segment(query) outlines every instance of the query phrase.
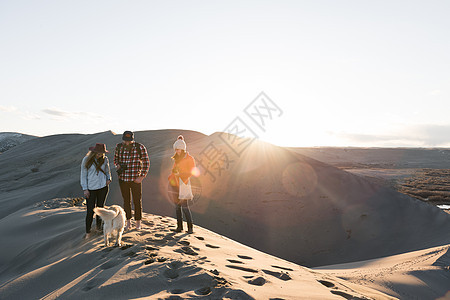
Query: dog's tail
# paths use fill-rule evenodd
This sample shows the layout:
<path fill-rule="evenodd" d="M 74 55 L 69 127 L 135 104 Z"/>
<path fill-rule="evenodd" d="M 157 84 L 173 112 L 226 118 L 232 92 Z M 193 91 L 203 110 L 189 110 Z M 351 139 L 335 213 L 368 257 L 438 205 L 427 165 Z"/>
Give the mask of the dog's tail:
<path fill-rule="evenodd" d="M 119 211 L 115 209 L 116 210 L 107 209 L 99 207 L 95 207 L 94 210 L 95 214 L 99 216 L 105 221 L 111 220 L 115 218 L 118 215 Z"/>

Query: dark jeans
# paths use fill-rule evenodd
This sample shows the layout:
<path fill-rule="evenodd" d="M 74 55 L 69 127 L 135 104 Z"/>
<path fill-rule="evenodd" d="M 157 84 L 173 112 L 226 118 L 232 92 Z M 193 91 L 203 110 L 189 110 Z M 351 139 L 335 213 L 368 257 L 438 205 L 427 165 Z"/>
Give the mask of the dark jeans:
<path fill-rule="evenodd" d="M 108 185 L 103 188 L 95 190 L 89 190 L 90 194 L 88 199 L 86 200 L 87 204 L 86 225 L 86 233 L 90 233 L 91 227 L 93 220 L 94 211 L 92 210 L 96 207 L 104 207 L 105 202 L 109 189 Z M 98 230 L 101 230 L 101 223 L 102 221 L 100 217 L 96 215 L 96 226 Z"/>
<path fill-rule="evenodd" d="M 192 229 L 193 225 L 193 222 L 191 212 L 188 204 L 188 200 L 182 200 L 178 199 L 179 191 L 179 187 L 170 185 L 169 196 L 170 194 L 171 199 L 176 205 L 177 229 L 182 229 L 183 227 L 183 222 L 182 213 L 184 214 L 188 227 L 188 229 Z"/>
<path fill-rule="evenodd" d="M 124 202 L 124 208 L 126 215 L 126 217 L 129 221 L 132 217 L 131 206 L 131 196 L 132 196 L 135 212 L 135 220 L 142 220 L 142 183 L 136 183 L 132 181 L 131 182 L 119 180 L 119 184 L 121 192 Z"/>

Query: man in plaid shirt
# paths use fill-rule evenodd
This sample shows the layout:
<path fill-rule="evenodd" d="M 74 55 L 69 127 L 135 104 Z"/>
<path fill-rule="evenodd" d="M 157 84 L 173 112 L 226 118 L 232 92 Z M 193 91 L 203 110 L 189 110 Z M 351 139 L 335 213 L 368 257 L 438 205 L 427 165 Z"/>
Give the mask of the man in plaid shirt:
<path fill-rule="evenodd" d="M 131 226 L 131 219 L 132 215 L 131 210 L 131 197 L 132 195 L 135 211 L 136 229 L 141 229 L 142 209 L 142 181 L 148 174 L 150 163 L 147 151 L 145 146 L 134 141 L 134 134 L 130 131 L 124 131 L 122 138 L 123 142 L 116 145 L 114 157 L 114 164 L 119 177 L 119 184 L 124 202 L 124 209 L 126 213 L 127 222 L 125 230 L 129 230 Z"/>

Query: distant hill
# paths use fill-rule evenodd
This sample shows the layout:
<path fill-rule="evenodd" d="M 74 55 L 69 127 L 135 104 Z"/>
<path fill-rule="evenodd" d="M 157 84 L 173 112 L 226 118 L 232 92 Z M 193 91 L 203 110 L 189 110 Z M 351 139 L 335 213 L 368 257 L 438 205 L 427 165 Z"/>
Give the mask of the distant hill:
<path fill-rule="evenodd" d="M 36 138 L 36 136 L 34 136 L 18 133 L 4 132 L 0 132 L 0 153 L 2 153 L 20 144 L 25 142 Z"/>
<path fill-rule="evenodd" d="M 345 148 L 335 147 L 316 147 L 312 148 L 289 148 L 293 151 L 339 168 L 384 168 L 391 169 L 416 168 L 450 169 L 450 149 L 446 148 L 355 148 L 349 147 Z"/>

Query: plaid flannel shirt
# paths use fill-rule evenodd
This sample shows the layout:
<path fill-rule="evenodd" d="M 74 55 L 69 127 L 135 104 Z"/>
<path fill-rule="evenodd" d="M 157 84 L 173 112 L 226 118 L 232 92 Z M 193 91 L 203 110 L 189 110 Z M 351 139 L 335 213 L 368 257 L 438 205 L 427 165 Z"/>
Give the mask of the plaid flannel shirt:
<path fill-rule="evenodd" d="M 114 164 L 116 167 L 122 164 L 127 165 L 127 169 L 119 175 L 119 180 L 130 182 L 141 176 L 147 176 L 150 167 L 150 163 L 147 151 L 144 145 L 140 144 L 141 156 L 140 154 L 140 158 L 137 150 L 137 146 L 133 142 L 130 150 L 128 150 L 124 144 L 117 144 L 115 149 L 114 160 Z"/>

